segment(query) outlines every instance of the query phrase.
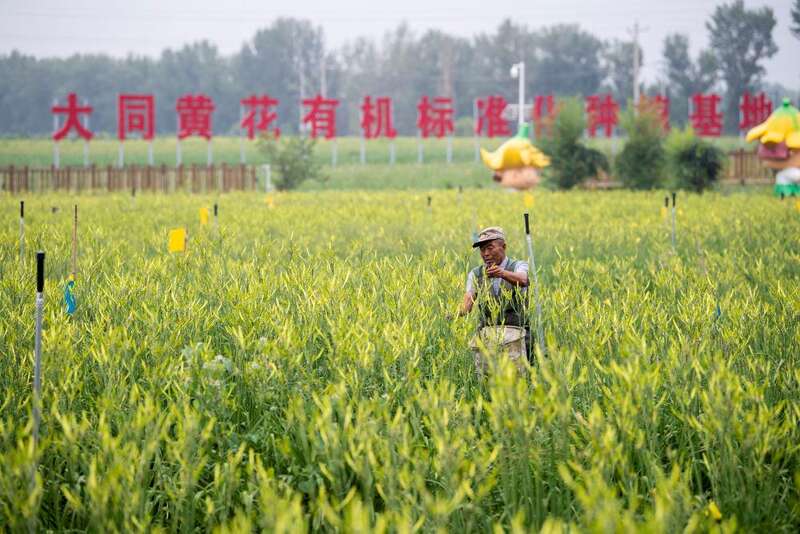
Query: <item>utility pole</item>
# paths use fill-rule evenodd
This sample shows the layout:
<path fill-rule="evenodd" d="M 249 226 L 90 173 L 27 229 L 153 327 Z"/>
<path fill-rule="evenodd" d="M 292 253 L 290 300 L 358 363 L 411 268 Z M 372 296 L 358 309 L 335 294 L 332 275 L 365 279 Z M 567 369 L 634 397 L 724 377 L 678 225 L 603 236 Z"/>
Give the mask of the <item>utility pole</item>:
<path fill-rule="evenodd" d="M 632 36 L 633 62 L 633 100 L 634 106 L 638 106 L 640 99 L 640 91 L 639 80 L 641 65 L 641 60 L 639 52 L 640 48 L 639 43 L 640 32 L 647 30 L 640 28 L 638 21 L 635 21 L 633 29 L 631 30 Z"/>
<path fill-rule="evenodd" d="M 525 91 L 525 64 L 523 60 L 518 63 L 512 65 L 510 72 L 512 78 L 518 78 L 518 122 L 519 126 L 525 125 L 526 119 L 524 113 Z"/>
<path fill-rule="evenodd" d="M 299 101 L 298 134 L 302 136 L 303 130 L 303 123 L 304 109 L 302 101 L 303 101 L 305 94 L 305 78 L 304 65 L 301 57 L 298 55 L 296 58 L 296 67 L 298 71 L 299 83 Z"/>
<path fill-rule="evenodd" d="M 327 92 L 326 67 L 325 62 L 324 51 L 320 58 L 320 93 L 323 98 L 326 96 Z"/>

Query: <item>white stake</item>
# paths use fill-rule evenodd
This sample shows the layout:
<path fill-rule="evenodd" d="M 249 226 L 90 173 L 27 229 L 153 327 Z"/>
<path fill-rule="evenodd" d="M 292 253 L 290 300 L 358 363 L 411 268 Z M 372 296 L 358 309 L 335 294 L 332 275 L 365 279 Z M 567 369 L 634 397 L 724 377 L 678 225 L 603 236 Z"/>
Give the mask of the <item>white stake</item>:
<path fill-rule="evenodd" d="M 265 193 L 269 193 L 272 189 L 271 178 L 271 168 L 270 164 L 264 164 L 263 166 L 265 177 Z"/>
<path fill-rule="evenodd" d="M 530 231 L 529 218 L 529 213 L 524 213 L 526 240 L 530 264 L 530 270 L 533 274 L 534 286 L 534 293 L 537 328 L 537 340 L 539 344 L 540 350 L 543 356 L 546 354 L 545 349 L 543 329 L 541 314 L 541 308 L 539 288 L 538 277 L 535 261 L 532 239 Z"/>

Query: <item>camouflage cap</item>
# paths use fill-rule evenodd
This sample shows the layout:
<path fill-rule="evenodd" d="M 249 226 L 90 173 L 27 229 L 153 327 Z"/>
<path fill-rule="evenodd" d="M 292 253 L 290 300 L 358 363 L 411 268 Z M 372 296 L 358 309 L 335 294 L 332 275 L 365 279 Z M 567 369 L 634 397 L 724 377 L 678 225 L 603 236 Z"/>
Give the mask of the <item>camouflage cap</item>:
<path fill-rule="evenodd" d="M 476 240 L 471 247 L 475 248 L 481 245 L 490 241 L 499 239 L 505 241 L 505 233 L 501 227 L 488 227 L 480 231 Z"/>

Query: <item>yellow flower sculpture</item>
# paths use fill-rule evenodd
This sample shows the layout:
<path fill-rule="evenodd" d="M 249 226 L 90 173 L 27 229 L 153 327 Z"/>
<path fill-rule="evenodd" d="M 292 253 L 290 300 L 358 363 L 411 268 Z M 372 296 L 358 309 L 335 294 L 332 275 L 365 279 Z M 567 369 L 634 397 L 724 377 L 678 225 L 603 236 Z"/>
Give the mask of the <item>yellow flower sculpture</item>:
<path fill-rule="evenodd" d="M 528 125 L 521 125 L 517 135 L 509 139 L 493 152 L 481 148 L 480 152 L 482 160 L 487 167 L 493 171 L 493 179 L 506 187 L 517 189 L 529 189 L 536 186 L 539 181 L 538 169 L 548 166 L 550 162 L 549 158 L 533 145 L 529 140 Z"/>
<path fill-rule="evenodd" d="M 749 141 L 760 140 L 758 155 L 766 167 L 779 170 L 776 176 L 775 194 L 800 195 L 800 110 L 791 105 L 789 99 L 785 98 L 781 106 L 770 115 L 766 121 L 750 130 L 745 139 Z"/>

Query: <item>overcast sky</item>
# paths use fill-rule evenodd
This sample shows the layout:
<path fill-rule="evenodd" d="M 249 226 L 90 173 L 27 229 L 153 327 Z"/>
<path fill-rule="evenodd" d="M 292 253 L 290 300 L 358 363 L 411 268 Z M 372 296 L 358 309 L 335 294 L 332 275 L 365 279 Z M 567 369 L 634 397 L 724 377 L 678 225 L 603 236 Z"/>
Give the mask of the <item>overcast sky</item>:
<path fill-rule="evenodd" d="M 694 52 L 708 44 L 705 24 L 719 0 L 529 0 L 524 2 L 505 0 L 405 0 L 385 3 L 372 0 L 300 0 L 293 2 L 276 2 L 247 0 L 0 0 L 0 55 L 15 50 L 38 56 L 65 56 L 75 53 L 105 53 L 120 57 L 131 53 L 156 57 L 166 47 L 176 48 L 191 41 L 207 39 L 215 43 L 224 54 L 234 53 L 257 30 L 281 15 L 307 19 L 323 27 L 328 46 L 338 46 L 358 35 L 378 37 L 404 20 L 418 33 L 433 27 L 463 37 L 493 31 L 502 19 L 508 17 L 533 27 L 558 23 L 577 23 L 601 38 L 629 38 L 629 31 L 637 19 L 642 28 L 641 41 L 644 51 L 644 79 L 654 82 L 660 70 L 661 44 L 666 34 L 679 31 L 689 35 Z M 780 50 L 767 64 L 767 81 L 778 82 L 795 89 L 800 87 L 800 42 L 789 31 L 790 0 L 745 0 L 748 7 L 772 6 L 779 21 L 773 36 Z"/>

